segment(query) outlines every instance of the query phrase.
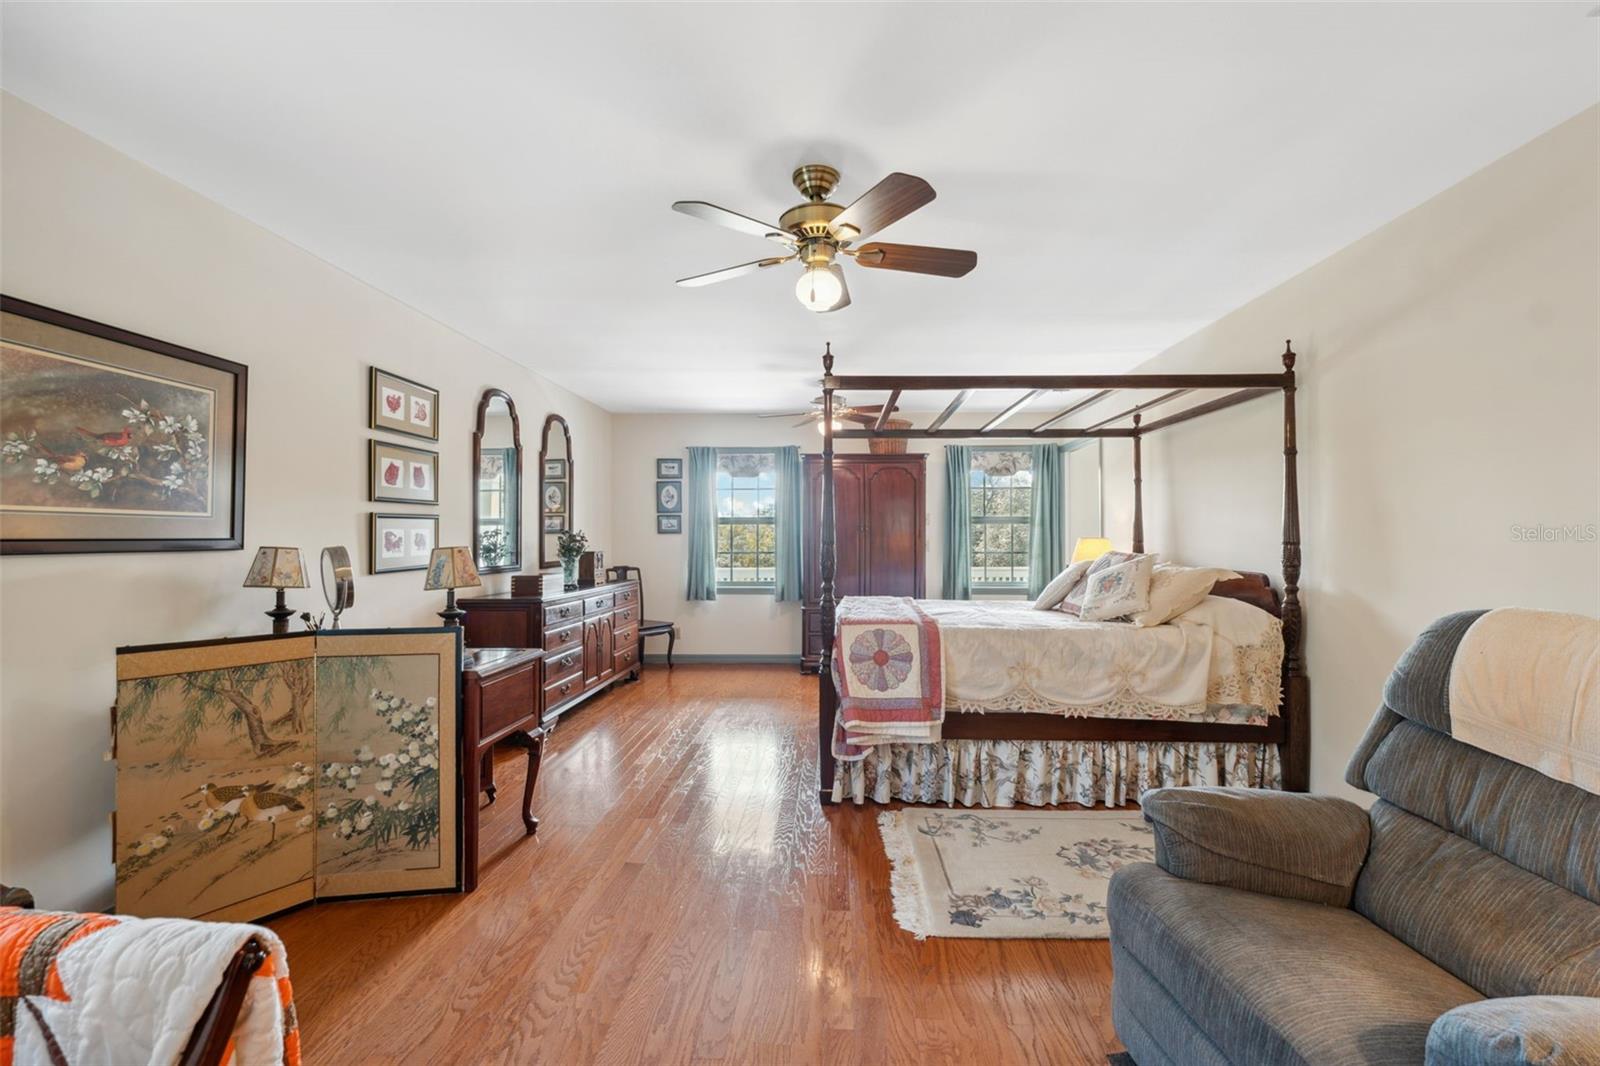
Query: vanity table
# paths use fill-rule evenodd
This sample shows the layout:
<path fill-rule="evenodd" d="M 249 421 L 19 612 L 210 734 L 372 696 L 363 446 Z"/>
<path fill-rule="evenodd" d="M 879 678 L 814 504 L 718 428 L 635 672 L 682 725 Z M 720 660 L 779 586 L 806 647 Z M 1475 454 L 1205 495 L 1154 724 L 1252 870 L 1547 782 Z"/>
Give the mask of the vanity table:
<path fill-rule="evenodd" d="M 494 744 L 504 740 L 526 749 L 528 760 L 522 807 L 523 822 L 529 836 L 537 831 L 538 819 L 532 815 L 532 801 L 547 732 L 542 723 L 541 667 L 545 652 L 538 648 L 467 648 L 462 671 L 464 699 L 463 753 L 462 768 L 465 801 L 463 813 L 463 889 L 469 893 L 477 886 L 479 849 L 479 793 L 486 790 L 494 801 L 492 754 Z"/>

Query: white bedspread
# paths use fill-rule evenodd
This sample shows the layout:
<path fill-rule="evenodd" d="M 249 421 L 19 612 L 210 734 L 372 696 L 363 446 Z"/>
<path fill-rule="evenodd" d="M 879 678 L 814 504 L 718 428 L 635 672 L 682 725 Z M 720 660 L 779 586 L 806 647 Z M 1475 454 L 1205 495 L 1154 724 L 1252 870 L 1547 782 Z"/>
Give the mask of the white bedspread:
<path fill-rule="evenodd" d="M 1260 723 L 1278 710 L 1283 646 L 1280 620 L 1259 608 L 1235 600 L 1210 596 L 1168 624 L 1145 628 L 1126 623 L 1086 622 L 1061 612 L 1035 610 L 1023 601 L 918 601 L 938 623 L 945 648 L 947 709 L 965 712 L 1020 711 L 1096 717 Z"/>

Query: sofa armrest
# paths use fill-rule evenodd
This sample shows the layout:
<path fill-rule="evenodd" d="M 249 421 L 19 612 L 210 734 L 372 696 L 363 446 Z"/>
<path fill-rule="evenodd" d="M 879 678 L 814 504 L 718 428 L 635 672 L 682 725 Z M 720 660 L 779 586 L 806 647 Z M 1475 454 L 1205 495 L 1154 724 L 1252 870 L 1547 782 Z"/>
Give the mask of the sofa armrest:
<path fill-rule="evenodd" d="M 1482 1000 L 1458 1007 L 1440 1016 L 1431 1027 L 1426 1041 L 1425 1066 L 1589 1066 L 1600 1061 L 1600 999 L 1568 996 L 1530 996 Z"/>
<path fill-rule="evenodd" d="M 1339 798 L 1239 788 L 1186 787 L 1158 789 L 1145 793 L 1140 802 L 1146 820 L 1154 826 L 1157 864 L 1169 873 L 1184 879 L 1346 908 L 1368 849 L 1370 825 L 1367 813 L 1357 805 Z"/>

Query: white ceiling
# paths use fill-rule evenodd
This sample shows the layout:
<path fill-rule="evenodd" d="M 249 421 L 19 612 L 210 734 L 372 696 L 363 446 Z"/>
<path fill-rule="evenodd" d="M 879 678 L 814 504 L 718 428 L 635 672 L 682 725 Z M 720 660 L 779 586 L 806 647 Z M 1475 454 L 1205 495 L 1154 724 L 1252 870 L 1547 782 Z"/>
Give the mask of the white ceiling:
<path fill-rule="evenodd" d="M 0 80 L 7 89 L 419 309 L 612 410 L 782 410 L 804 405 L 824 339 L 833 341 L 842 373 L 1125 370 L 1596 101 L 1596 24 L 1588 5 L 889 5 L 96 4 L 6 2 Z M 961 281 L 848 267 L 855 305 L 833 315 L 813 316 L 794 300 L 790 266 L 703 289 L 676 289 L 671 280 L 771 254 L 772 245 L 672 213 L 674 199 L 705 199 L 770 221 L 797 200 L 788 173 L 810 159 L 838 166 L 845 203 L 892 169 L 927 177 L 939 199 L 883 233 L 883 240 L 976 248 L 980 265 Z"/>

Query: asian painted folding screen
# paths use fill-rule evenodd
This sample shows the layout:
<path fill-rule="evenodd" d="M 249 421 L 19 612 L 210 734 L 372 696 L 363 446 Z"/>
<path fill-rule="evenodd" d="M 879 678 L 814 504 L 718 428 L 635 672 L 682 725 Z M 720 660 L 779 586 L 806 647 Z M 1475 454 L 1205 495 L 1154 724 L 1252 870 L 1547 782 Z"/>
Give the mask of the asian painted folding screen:
<path fill-rule="evenodd" d="M 457 725 L 458 721 L 459 629 L 357 631 L 118 649 L 116 864 L 117 910 L 123 914 L 240 920 L 259 917 L 314 898 L 454 889 L 459 885 Z"/>

